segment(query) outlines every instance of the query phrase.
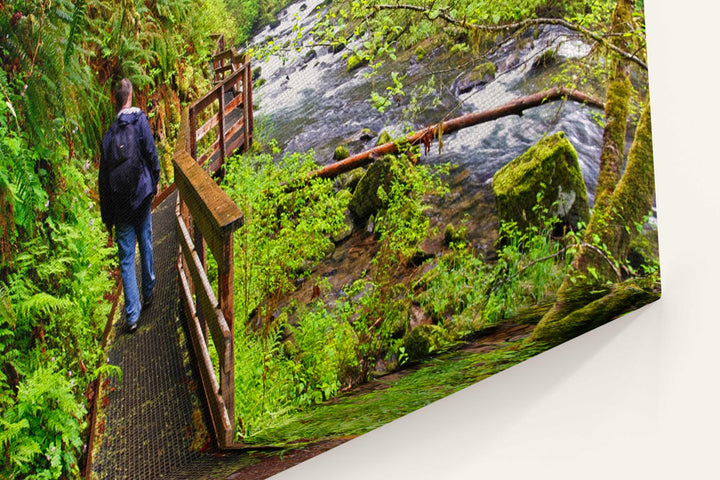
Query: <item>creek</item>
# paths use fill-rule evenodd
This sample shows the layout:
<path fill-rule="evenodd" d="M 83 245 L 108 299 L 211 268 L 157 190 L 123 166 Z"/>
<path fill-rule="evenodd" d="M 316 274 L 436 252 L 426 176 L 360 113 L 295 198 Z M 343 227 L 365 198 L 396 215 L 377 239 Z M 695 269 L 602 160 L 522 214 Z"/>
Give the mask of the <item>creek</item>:
<path fill-rule="evenodd" d="M 254 67 L 260 66 L 264 84 L 255 90 L 256 120 L 266 138 L 275 138 L 284 153 L 314 150 L 316 162 L 323 165 L 333 162 L 333 153 L 337 145 L 346 144 L 352 155 L 375 146 L 379 134 L 384 130 L 396 135 L 466 113 L 491 109 L 522 96 L 554 86 L 550 78 L 562 68 L 563 60 L 587 55 L 590 47 L 560 27 L 546 27 L 535 33 L 499 44 L 487 59 L 495 65 L 496 75 L 468 88 L 468 76 L 477 62 L 467 56 L 463 57 L 464 67 L 441 47 L 429 52 L 420 60 L 411 52 L 398 52 L 398 61 L 386 63 L 375 76 L 368 78 L 364 75 L 372 70 L 369 65 L 349 72 L 346 58 L 354 47 L 361 47 L 362 39 L 353 38 L 344 50 L 336 52 L 325 46 L 310 46 L 311 36 L 305 33 L 300 51 L 285 50 L 283 57 L 273 56 L 265 61 L 254 60 Z M 486 252 L 492 250 L 496 237 L 487 233 L 498 226 L 489 218 L 494 216 L 494 198 L 489 186 L 496 171 L 529 148 L 545 135 L 563 131 L 576 149 L 592 206 L 599 167 L 602 131 L 597 119 L 601 111 L 573 102 L 555 102 L 528 110 L 521 116 L 510 116 L 445 135 L 442 153 L 438 152 L 438 141 L 419 162 L 431 164 L 450 163 L 450 194 L 435 203 L 430 213 L 439 227 L 448 222 L 466 222 L 470 216 L 469 233 L 477 239 L 476 246 Z M 271 40 L 277 45 L 284 45 L 296 38 L 298 29 L 309 30 L 317 21 L 318 14 L 326 11 L 324 0 L 308 0 L 291 5 L 278 15 L 279 24 L 266 27 L 255 36 L 252 42 L 258 45 Z M 370 102 L 372 90 L 383 93 L 392 82 L 389 71 L 403 72 L 406 93 L 380 114 Z M 432 74 L 435 79 L 436 93 L 418 97 L 419 113 L 409 119 L 411 88 L 428 80 Z M 549 66 L 537 67 L 538 60 L 549 49 L 557 52 Z M 362 129 L 370 129 L 374 135 L 361 135 Z"/>

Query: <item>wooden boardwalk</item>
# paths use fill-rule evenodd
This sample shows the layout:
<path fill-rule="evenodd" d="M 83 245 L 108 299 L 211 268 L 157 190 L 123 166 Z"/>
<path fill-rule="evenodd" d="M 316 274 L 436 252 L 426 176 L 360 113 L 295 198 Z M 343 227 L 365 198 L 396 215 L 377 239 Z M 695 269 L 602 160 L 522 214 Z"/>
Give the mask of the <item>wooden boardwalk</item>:
<path fill-rule="evenodd" d="M 175 225 L 175 193 L 162 202 L 153 213 L 153 225 L 156 283 L 153 305 L 142 313 L 138 331 L 133 334 L 127 333 L 124 313 L 117 315 L 111 332 L 108 353 L 109 362 L 120 367 L 123 373 L 121 381 L 112 380 L 106 387 L 106 405 L 97 422 L 97 428 L 101 441 L 95 452 L 92 471 L 98 479 L 223 479 L 232 473 L 255 462 L 247 453 L 236 452 L 219 455 L 212 448 L 209 425 L 185 323 L 181 314 L 177 268 L 178 242 Z"/>

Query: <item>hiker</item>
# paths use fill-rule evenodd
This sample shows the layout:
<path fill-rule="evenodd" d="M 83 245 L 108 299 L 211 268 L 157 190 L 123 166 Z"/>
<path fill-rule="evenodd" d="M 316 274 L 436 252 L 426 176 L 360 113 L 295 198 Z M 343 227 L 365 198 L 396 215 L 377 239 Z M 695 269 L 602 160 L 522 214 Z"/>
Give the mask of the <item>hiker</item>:
<path fill-rule="evenodd" d="M 155 280 L 153 261 L 151 203 L 157 192 L 160 171 L 155 142 L 146 116 L 138 107 L 132 107 L 132 83 L 124 78 L 119 83 L 114 95 L 118 113 L 116 118 L 103 138 L 99 171 L 99 193 L 102 220 L 111 234 L 114 226 L 125 299 L 125 307 L 128 332 L 137 331 L 141 310 L 150 307 Z M 136 238 L 139 246 L 142 278 L 142 304 L 135 274 L 135 252 Z"/>

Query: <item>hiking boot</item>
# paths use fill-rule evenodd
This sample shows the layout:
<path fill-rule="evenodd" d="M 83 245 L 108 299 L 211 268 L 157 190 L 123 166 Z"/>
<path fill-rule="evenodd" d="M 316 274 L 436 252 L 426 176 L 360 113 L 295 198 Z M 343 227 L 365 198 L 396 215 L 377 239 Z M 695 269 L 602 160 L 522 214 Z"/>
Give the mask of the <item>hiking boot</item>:
<path fill-rule="evenodd" d="M 129 325 L 128 326 L 128 332 L 131 333 L 131 334 L 136 332 L 137 331 L 139 322 L 136 322 L 136 323 Z"/>
<path fill-rule="evenodd" d="M 153 296 L 152 292 L 149 296 L 145 297 L 144 297 L 142 305 L 142 310 L 145 310 L 151 306 L 153 300 Z"/>

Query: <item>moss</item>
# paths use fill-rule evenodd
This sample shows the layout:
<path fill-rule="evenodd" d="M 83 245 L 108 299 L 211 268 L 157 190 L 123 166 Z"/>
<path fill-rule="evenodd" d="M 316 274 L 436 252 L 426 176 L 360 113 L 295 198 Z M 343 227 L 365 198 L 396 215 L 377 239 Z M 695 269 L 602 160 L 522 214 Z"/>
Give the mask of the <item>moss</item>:
<path fill-rule="evenodd" d="M 601 155 L 601 168 L 598 178 L 596 190 L 596 207 L 603 208 L 605 201 L 613 192 L 620 178 L 622 170 L 627 121 L 629 113 L 629 100 L 632 90 L 632 86 L 626 73 L 619 68 L 615 73 L 615 79 L 609 84 L 606 96 L 605 121 L 606 125 L 603 134 L 603 149 Z"/>
<path fill-rule="evenodd" d="M 628 261 L 631 266 L 636 269 L 640 269 L 643 265 L 650 266 L 657 258 L 657 232 L 653 230 L 654 238 L 651 240 L 648 235 L 639 235 L 631 241 L 627 258 Z"/>
<path fill-rule="evenodd" d="M 533 207 L 538 204 L 538 197 L 541 193 L 540 205 L 562 220 L 567 225 L 574 227 L 579 221 L 588 222 L 590 215 L 586 188 L 579 165 L 576 152 L 562 131 L 557 134 L 541 139 L 537 144 L 499 170 L 494 176 L 492 186 L 496 197 L 498 216 L 501 221 L 514 221 L 523 229 L 538 223 Z"/>
<path fill-rule="evenodd" d="M 361 141 L 366 141 L 370 140 L 376 136 L 376 133 L 371 130 L 372 129 L 365 127 L 367 128 L 363 128 L 361 132 L 359 137 Z"/>
<path fill-rule="evenodd" d="M 447 223 L 444 233 L 444 239 L 446 244 L 461 242 L 467 242 L 467 229 L 464 225 L 456 229 L 452 223 Z"/>
<path fill-rule="evenodd" d="M 566 291 L 563 296 L 550 311 L 545 315 L 532 334 L 530 341 L 543 343 L 549 345 L 556 345 L 576 337 L 606 323 L 623 314 L 641 307 L 658 299 L 660 294 L 640 287 L 633 280 L 622 284 L 588 290 L 584 289 Z M 608 293 L 597 299 L 597 292 L 606 289 Z M 570 303 L 570 307 L 562 308 L 566 305 L 565 300 L 571 301 L 575 298 L 575 304 Z M 581 308 L 571 308 L 580 302 Z"/>
<path fill-rule="evenodd" d="M 365 174 L 365 169 L 360 167 L 347 172 L 342 174 L 336 177 L 335 182 L 335 187 L 339 194 L 343 189 L 349 193 L 353 192 L 359 182 Z"/>
<path fill-rule="evenodd" d="M 338 145 L 335 150 L 334 153 L 334 160 L 339 161 L 349 157 L 349 152 L 347 146 L 343 145 Z"/>
<path fill-rule="evenodd" d="M 259 78 L 260 78 L 262 71 L 262 67 L 260 66 L 258 66 L 252 69 L 252 80 L 255 81 Z"/>
<path fill-rule="evenodd" d="M 377 144 L 378 146 L 381 145 L 392 142 L 393 140 L 392 136 L 386 131 L 382 131 L 378 139 Z"/>
<path fill-rule="evenodd" d="M 413 167 L 410 163 L 404 156 L 399 158 L 392 155 L 386 155 L 381 159 L 376 161 L 369 166 L 367 171 L 358 184 L 349 205 L 349 207 L 355 219 L 360 223 L 364 223 L 372 215 L 385 206 L 383 201 L 379 197 L 377 191 L 381 187 L 389 193 L 392 182 L 396 179 L 400 179 L 408 169 Z"/>
<path fill-rule="evenodd" d="M 608 231 L 607 242 L 616 258 L 626 258 L 630 247 L 630 243 L 637 231 L 633 228 L 635 223 L 639 223 L 652 207 L 655 192 L 654 185 L 654 170 L 652 146 L 650 105 L 648 103 L 641 116 L 636 132 L 634 141 L 629 152 L 626 170 L 611 200 L 611 209 L 621 221 L 610 222 L 618 226 L 613 233 Z"/>
<path fill-rule="evenodd" d="M 541 54 L 533 61 L 532 68 L 535 69 L 542 68 L 546 68 L 551 66 L 555 63 L 557 59 L 557 55 L 556 50 L 550 49 L 545 51 Z"/>
<path fill-rule="evenodd" d="M 426 54 L 425 50 L 422 46 L 418 46 L 415 50 L 414 54 L 419 62 L 423 60 Z"/>
<path fill-rule="evenodd" d="M 494 63 L 490 62 L 486 62 L 478 65 L 474 68 L 471 76 L 471 80 L 482 81 L 488 79 L 494 79 L 496 74 L 496 67 Z"/>
<path fill-rule="evenodd" d="M 367 64 L 367 60 L 364 59 L 354 54 L 348 57 L 347 64 L 347 70 L 352 71 L 357 69 Z"/>
<path fill-rule="evenodd" d="M 439 334 L 437 325 L 420 325 L 405 336 L 403 340 L 403 345 L 410 361 L 416 361 L 426 357 L 435 350 L 436 345 L 435 337 Z"/>

